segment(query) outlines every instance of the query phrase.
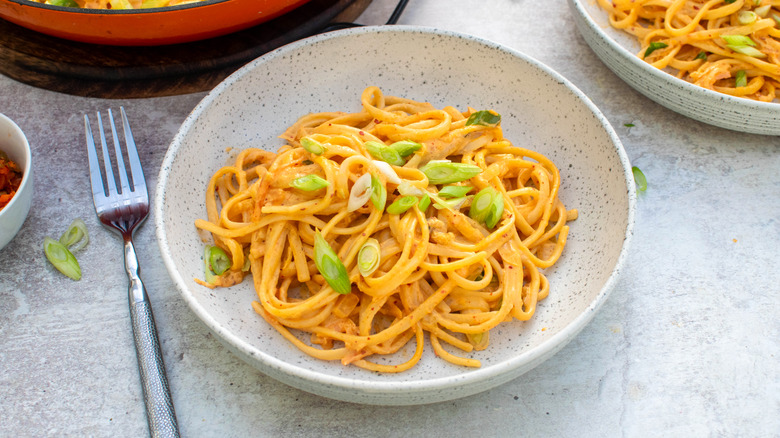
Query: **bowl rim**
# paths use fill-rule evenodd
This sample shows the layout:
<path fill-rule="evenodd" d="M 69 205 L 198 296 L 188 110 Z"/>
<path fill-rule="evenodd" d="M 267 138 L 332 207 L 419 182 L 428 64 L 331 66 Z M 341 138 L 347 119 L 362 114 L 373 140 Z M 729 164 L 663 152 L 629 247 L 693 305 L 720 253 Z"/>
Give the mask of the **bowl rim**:
<path fill-rule="evenodd" d="M 77 14 L 107 15 L 111 16 L 134 15 L 142 15 L 156 13 L 172 12 L 212 5 L 226 2 L 232 0 L 205 0 L 195 3 L 189 3 L 163 7 L 140 9 L 96 9 L 67 7 L 34 2 L 29 0 L 0 0 L 2 2 L 14 3 L 23 7 L 31 7 L 60 13 Z"/>
<path fill-rule="evenodd" d="M 187 117 L 172 141 L 161 165 L 155 197 L 155 222 L 159 246 L 168 272 L 190 308 L 207 327 L 245 357 L 253 357 L 271 369 L 277 370 L 289 377 L 308 382 L 324 383 L 341 389 L 363 391 L 372 396 L 410 391 L 416 394 L 458 386 L 474 385 L 521 368 L 526 364 L 553 354 L 571 340 L 584 328 L 611 293 L 626 262 L 633 233 L 636 204 L 636 192 L 629 160 L 620 140 L 606 118 L 590 99 L 571 82 L 544 64 L 514 49 L 480 37 L 459 32 L 414 25 L 382 25 L 346 29 L 318 35 L 294 42 L 271 51 L 250 62 L 225 79 L 203 98 Z M 243 341 L 236 335 L 224 329 L 195 301 L 181 273 L 177 271 L 166 235 L 164 218 L 165 188 L 168 184 L 168 169 L 172 168 L 186 133 L 191 130 L 198 116 L 217 99 L 221 93 L 258 65 L 265 63 L 316 42 L 368 33 L 399 33 L 432 34 L 450 38 L 458 38 L 478 43 L 520 59 L 543 72 L 565 87 L 590 110 L 609 137 L 622 165 L 628 200 L 626 227 L 623 231 L 623 243 L 611 273 L 587 308 L 558 332 L 543 341 L 532 349 L 504 361 L 453 376 L 437 377 L 419 381 L 384 381 L 356 380 L 352 378 L 312 371 L 303 366 L 284 361 Z"/>
<path fill-rule="evenodd" d="M 23 170 L 22 180 L 19 187 L 9 202 L 4 208 L 0 209 L 0 219 L 4 213 L 13 209 L 14 205 L 23 201 L 18 201 L 21 197 L 20 195 L 30 183 L 31 179 L 32 163 L 32 152 L 27 137 L 18 125 L 9 117 L 2 113 L 0 113 L 0 120 L 9 124 L 9 126 L 19 134 L 23 141 L 23 155 L 25 162 Z M 7 153 L 9 151 L 5 150 L 3 151 Z"/>
<path fill-rule="evenodd" d="M 615 51 L 619 53 L 636 68 L 638 68 L 657 79 L 674 84 L 695 95 L 698 99 L 710 101 L 724 101 L 746 107 L 745 111 L 755 110 L 768 111 L 775 110 L 780 111 L 780 103 L 758 101 L 734 96 L 701 87 L 686 81 L 660 69 L 653 67 L 640 59 L 621 44 L 599 26 L 584 5 L 584 0 L 568 0 L 592 31 L 601 36 L 604 41 Z"/>

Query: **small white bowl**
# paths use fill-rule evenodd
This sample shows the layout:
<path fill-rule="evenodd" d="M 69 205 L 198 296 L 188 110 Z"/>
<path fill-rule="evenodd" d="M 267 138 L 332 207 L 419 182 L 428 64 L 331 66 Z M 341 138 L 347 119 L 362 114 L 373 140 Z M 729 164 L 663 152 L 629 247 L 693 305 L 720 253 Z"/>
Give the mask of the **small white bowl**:
<path fill-rule="evenodd" d="M 631 238 L 636 197 L 630 164 L 615 132 L 592 102 L 564 78 L 538 62 L 514 50 L 472 36 L 420 27 L 392 26 L 351 29 L 320 35 L 285 46 L 252 62 L 218 85 L 189 115 L 168 150 L 160 172 L 155 201 L 157 236 L 165 265 L 187 304 L 227 348 L 266 374 L 305 391 L 340 400 L 379 405 L 411 405 L 455 399 L 490 389 L 517 377 L 546 360 L 568 343 L 593 317 L 614 287 Z M 455 366 L 435 357 L 429 344 L 421 360 L 413 369 L 397 374 L 378 374 L 358 368 L 311 358 L 294 347 L 252 310 L 250 303 L 257 298 L 251 279 L 228 289 L 209 290 L 192 280 L 203 276 L 203 243 L 193 224 L 196 218 L 205 218 L 204 195 L 209 178 L 234 152 L 253 145 L 275 150 L 284 143 L 277 137 L 300 116 L 316 111 L 358 111 L 360 93 L 369 85 L 379 86 L 385 94 L 431 102 L 434 106 L 489 108 L 500 112 L 505 136 L 516 144 L 544 153 L 560 167 L 563 183 L 560 194 L 567 207 L 580 210 L 580 217 L 572 223 L 565 251 L 557 266 L 547 271 L 552 290 L 529 322 L 511 321 L 492 332 L 490 348 L 473 356 L 483 362 L 480 369 Z"/>
<path fill-rule="evenodd" d="M 637 91 L 659 104 L 671 110 L 695 120 L 726 129 L 742 132 L 769 135 L 780 135 L 780 102 L 761 102 L 720 93 L 697 86 L 650 65 L 636 56 L 640 46 L 632 36 L 610 26 L 606 12 L 600 8 L 595 0 L 567 0 L 580 33 L 596 55 L 619 77 Z"/>
<path fill-rule="evenodd" d="M 21 228 L 30 210 L 33 194 L 32 156 L 29 144 L 26 137 L 20 128 L 7 116 L 0 114 L 0 149 L 23 170 L 23 176 L 21 184 L 15 195 L 7 205 L 0 210 L 0 251 L 4 248 L 15 236 Z"/>

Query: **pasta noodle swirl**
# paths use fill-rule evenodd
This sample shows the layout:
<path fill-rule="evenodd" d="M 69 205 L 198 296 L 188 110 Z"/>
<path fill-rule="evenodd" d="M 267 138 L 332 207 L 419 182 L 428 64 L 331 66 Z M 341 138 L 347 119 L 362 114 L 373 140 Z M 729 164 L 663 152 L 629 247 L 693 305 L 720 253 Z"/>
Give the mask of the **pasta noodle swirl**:
<path fill-rule="evenodd" d="M 200 282 L 210 287 L 234 285 L 250 272 L 257 296 L 252 308 L 293 345 L 313 357 L 382 372 L 400 372 L 412 368 L 422 357 L 426 335 L 437 356 L 459 365 L 478 367 L 480 362 L 464 354 L 489 347 L 489 330 L 511 319 L 527 321 L 534 315 L 537 303 L 549 294 L 549 284 L 543 270 L 560 259 L 569 231 L 568 222 L 577 218 L 577 210 L 566 210 L 558 195 L 562 177 L 554 164 L 542 154 L 512 145 L 503 135 L 498 114 L 488 111 L 437 109 L 430 104 L 382 94 L 378 87 L 367 87 L 361 96 L 362 111 L 354 113 L 333 112 L 304 115 L 280 136 L 288 143 L 275 153 L 250 148 L 239 153 L 235 162 L 216 171 L 208 183 L 206 197 L 207 218 L 195 221 L 231 259 L 230 268 L 210 282 Z M 413 341 L 414 350 L 396 354 Z M 345 275 L 338 275 L 338 266 L 343 266 Z M 463 351 L 459 356 L 448 349 Z"/>

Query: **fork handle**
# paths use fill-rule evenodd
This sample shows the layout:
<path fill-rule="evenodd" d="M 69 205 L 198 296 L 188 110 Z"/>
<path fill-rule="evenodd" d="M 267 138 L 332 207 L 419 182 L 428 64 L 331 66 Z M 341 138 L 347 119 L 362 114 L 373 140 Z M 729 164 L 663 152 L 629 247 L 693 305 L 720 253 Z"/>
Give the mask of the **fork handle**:
<path fill-rule="evenodd" d="M 130 281 L 129 290 L 129 300 L 131 320 L 149 428 L 152 437 L 179 437 L 178 426 L 170 393 L 161 350 L 150 302 L 144 286 L 139 274 L 139 265 L 136 253 L 131 239 L 125 239 L 125 266 Z"/>

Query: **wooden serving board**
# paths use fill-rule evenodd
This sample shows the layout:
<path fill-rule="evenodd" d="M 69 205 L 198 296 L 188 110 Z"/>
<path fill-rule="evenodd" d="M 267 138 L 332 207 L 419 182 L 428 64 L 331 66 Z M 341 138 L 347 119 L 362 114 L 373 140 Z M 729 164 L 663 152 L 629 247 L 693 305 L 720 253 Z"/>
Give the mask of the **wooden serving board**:
<path fill-rule="evenodd" d="M 140 47 L 106 46 L 69 41 L 39 33 L 0 19 L 0 73 L 24 83 L 41 88 L 78 96 L 106 98 L 139 98 L 177 95 L 210 90 L 230 74 L 249 61 L 281 46 L 314 34 L 331 22 L 354 21 L 366 8 L 372 0 L 313 0 L 287 14 L 252 28 L 227 35 L 206 40 L 172 45 Z"/>

